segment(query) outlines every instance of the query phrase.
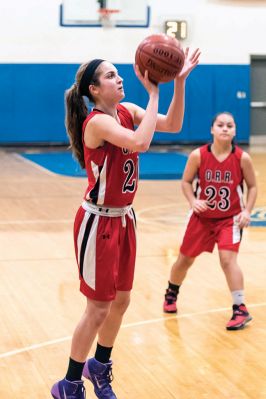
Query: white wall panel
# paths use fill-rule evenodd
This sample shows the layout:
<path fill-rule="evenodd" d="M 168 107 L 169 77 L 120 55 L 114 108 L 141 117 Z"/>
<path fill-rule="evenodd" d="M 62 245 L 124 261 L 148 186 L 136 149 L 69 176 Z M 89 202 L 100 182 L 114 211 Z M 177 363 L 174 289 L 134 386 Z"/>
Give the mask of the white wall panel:
<path fill-rule="evenodd" d="M 134 52 L 139 42 L 147 35 L 162 31 L 165 19 L 186 19 L 188 23 L 188 38 L 184 44 L 193 47 L 200 47 L 202 52 L 201 63 L 207 63 L 228 64 L 249 63 L 250 54 L 266 54 L 265 38 L 266 34 L 266 1 L 260 0 L 166 0 L 150 0 L 151 10 L 151 26 L 147 29 L 120 28 L 104 30 L 100 28 L 68 28 L 59 26 L 59 0 L 15 0 L 11 1 L 2 1 L 0 7 L 1 22 L 0 27 L 0 63 L 79 63 L 94 57 L 101 57 L 117 63 L 132 63 L 134 59 Z"/>

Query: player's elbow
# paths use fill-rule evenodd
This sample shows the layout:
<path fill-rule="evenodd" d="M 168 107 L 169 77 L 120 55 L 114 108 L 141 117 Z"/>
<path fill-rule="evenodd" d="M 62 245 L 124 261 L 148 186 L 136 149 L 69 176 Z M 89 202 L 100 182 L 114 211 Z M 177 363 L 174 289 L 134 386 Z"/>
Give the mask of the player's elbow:
<path fill-rule="evenodd" d="M 147 152 L 150 146 L 150 143 L 144 142 L 140 143 L 139 144 L 138 142 L 136 151 L 141 152 Z"/>
<path fill-rule="evenodd" d="M 135 143 L 134 147 L 134 151 L 141 152 L 147 152 L 150 146 L 151 138 L 149 141 L 146 136 L 146 138 L 136 140 Z"/>
<path fill-rule="evenodd" d="M 176 121 L 174 122 L 170 125 L 170 129 L 169 132 L 172 133 L 180 133 L 180 132 L 182 128 L 182 123 L 178 122 L 180 121 Z"/>
<path fill-rule="evenodd" d="M 167 124 L 167 125 L 164 129 L 165 132 L 172 133 L 179 133 L 181 131 L 182 127 L 182 123 L 178 122 L 180 121 L 174 120 Z"/>

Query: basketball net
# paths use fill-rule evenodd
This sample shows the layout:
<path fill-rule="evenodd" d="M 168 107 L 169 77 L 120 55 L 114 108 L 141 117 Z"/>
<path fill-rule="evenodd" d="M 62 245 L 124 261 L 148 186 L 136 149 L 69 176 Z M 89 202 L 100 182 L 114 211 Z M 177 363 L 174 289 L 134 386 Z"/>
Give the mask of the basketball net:
<path fill-rule="evenodd" d="M 99 19 L 103 28 L 110 28 L 114 27 L 116 23 L 116 19 L 115 16 L 121 11 L 117 9 L 112 9 L 102 8 L 98 10 L 99 14 Z"/>

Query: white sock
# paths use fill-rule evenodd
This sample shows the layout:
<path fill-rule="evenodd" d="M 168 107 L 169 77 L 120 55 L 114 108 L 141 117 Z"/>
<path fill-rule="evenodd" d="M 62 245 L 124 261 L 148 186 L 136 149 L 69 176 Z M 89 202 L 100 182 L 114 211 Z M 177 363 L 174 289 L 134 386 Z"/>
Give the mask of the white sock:
<path fill-rule="evenodd" d="M 240 305 L 245 303 L 244 290 L 235 290 L 237 291 L 232 291 L 231 294 L 232 294 L 233 304 Z"/>

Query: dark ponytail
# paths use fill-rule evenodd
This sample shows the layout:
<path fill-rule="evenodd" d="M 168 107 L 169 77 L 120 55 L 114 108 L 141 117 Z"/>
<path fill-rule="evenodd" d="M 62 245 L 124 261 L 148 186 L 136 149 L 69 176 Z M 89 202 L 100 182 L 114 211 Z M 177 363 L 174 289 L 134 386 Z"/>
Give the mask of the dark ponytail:
<path fill-rule="evenodd" d="M 66 91 L 65 96 L 66 115 L 65 120 L 65 124 L 66 128 L 70 141 L 70 147 L 75 157 L 83 169 L 85 168 L 84 151 L 82 137 L 82 125 L 88 114 L 88 109 L 84 101 L 83 97 L 80 93 L 79 87 L 81 79 L 89 63 L 81 65 L 78 70 L 76 74 L 76 82 Z M 98 74 L 96 71 L 90 83 L 95 85 L 99 84 L 98 79 Z M 93 99 L 88 89 L 87 98 L 88 96 L 89 100 L 93 102 Z"/>

